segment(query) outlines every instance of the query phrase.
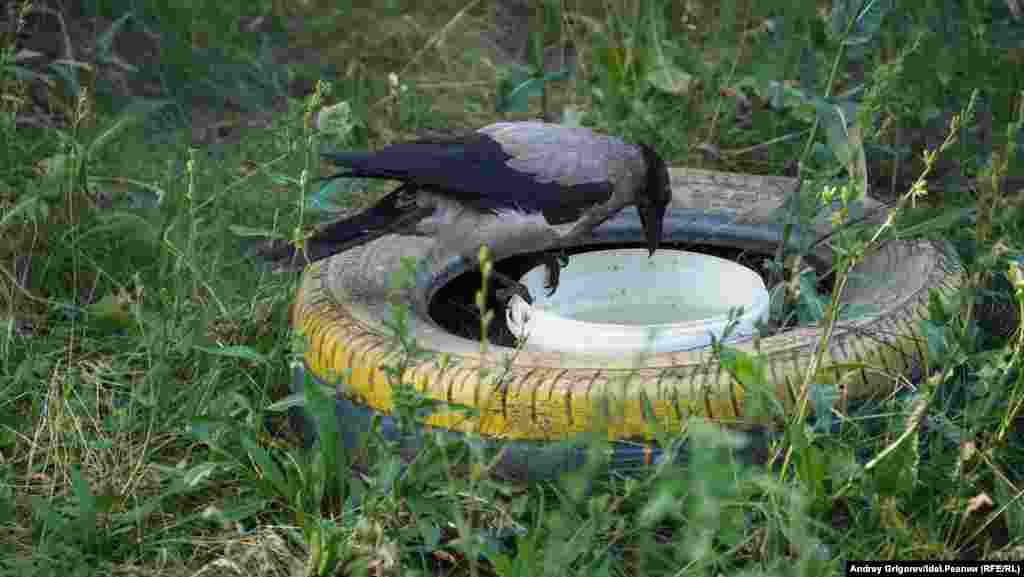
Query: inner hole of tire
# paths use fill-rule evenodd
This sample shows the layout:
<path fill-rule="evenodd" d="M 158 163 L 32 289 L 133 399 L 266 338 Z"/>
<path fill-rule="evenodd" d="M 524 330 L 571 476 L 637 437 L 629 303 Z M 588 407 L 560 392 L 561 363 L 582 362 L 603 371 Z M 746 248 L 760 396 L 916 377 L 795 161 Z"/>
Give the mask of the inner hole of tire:
<path fill-rule="evenodd" d="M 475 295 L 481 284 L 479 268 L 466 271 L 454 278 L 434 294 L 430 302 L 428 312 L 431 318 L 448 332 L 477 342 L 481 335 L 480 318 L 475 302 Z M 734 261 L 755 271 L 767 282 L 770 276 L 764 260 L 772 258 L 770 254 L 731 247 L 685 244 L 663 244 L 662 248 L 676 249 L 702 253 Z M 488 292 L 488 307 L 494 311 L 494 318 L 488 328 L 488 338 L 490 343 L 501 346 L 516 347 L 516 339 L 505 323 L 505 304 L 496 298 L 496 291 L 502 287 L 492 279 Z M 516 280 L 533 268 L 541 264 L 541 254 L 531 253 L 508 258 L 495 263 L 495 269 Z M 630 248 L 644 248 L 643 244 L 627 243 L 577 247 L 565 251 L 570 255 L 594 251 Z M 808 263 L 818 274 L 818 294 L 827 294 L 831 291 L 832 276 L 821 278 L 826 270 L 819 262 Z M 790 321 L 775 329 L 784 330 L 796 323 Z"/>

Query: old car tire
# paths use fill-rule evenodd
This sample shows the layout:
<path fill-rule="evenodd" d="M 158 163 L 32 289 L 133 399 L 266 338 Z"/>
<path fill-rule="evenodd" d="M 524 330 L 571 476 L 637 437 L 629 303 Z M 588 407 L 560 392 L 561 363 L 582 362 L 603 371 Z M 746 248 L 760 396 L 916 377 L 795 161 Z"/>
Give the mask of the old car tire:
<path fill-rule="evenodd" d="M 407 375 L 418 390 L 431 399 L 475 408 L 475 418 L 462 411 L 439 411 L 424 418 L 424 426 L 506 447 L 500 467 L 509 474 L 541 476 L 571 468 L 582 456 L 561 441 L 599 430 L 613 442 L 615 464 L 626 465 L 657 459 L 660 449 L 649 444 L 653 422 L 671 430 L 692 415 L 727 423 L 745 424 L 744 391 L 706 351 L 668 353 L 645 356 L 637 367 L 633 358 L 609 358 L 492 346 L 482 353 L 480 343 L 448 333 L 426 314 L 432 294 L 471 265 L 455 257 L 421 265 L 413 288 L 397 292 L 391 280 L 405 258 L 422 259 L 431 241 L 413 237 L 388 236 L 313 265 L 306 270 L 293 308 L 293 326 L 308 339 L 300 379 L 310 378 L 338 387 L 338 415 L 349 438 L 369 426 L 372 416 L 380 415 L 386 434 L 396 434 L 390 418 L 392 399 L 390 382 L 382 367 L 396 364 L 401 357 L 387 326 L 395 302 L 411 303 L 411 332 L 421 347 L 444 355 L 411 363 Z M 841 384 L 845 400 L 857 400 L 891 392 L 894 373 L 906 372 L 920 361 L 924 345 L 918 322 L 926 316 L 929 290 L 952 291 L 962 282 L 960 268 L 948 249 L 937 243 L 915 240 L 889 242 L 858 264 L 843 295 L 843 303 L 865 307 L 873 312 L 836 326 L 814 382 Z M 665 243 L 699 243 L 762 250 L 775 246 L 782 236 L 776 210 L 796 185 L 793 179 L 743 175 L 676 168 L 671 170 L 675 195 L 665 223 Z M 778 400 L 790 406 L 824 331 L 817 327 L 801 327 L 760 339 L 760 350 L 768 360 L 768 373 Z M 629 209 L 599 228 L 593 244 L 641 241 L 641 227 L 634 211 Z M 827 263 L 832 255 L 822 245 L 817 256 Z M 830 230 L 826 221 L 812 233 L 821 236 Z M 735 345 L 738 349 L 754 351 L 752 341 Z M 880 206 L 868 198 L 868 209 Z"/>

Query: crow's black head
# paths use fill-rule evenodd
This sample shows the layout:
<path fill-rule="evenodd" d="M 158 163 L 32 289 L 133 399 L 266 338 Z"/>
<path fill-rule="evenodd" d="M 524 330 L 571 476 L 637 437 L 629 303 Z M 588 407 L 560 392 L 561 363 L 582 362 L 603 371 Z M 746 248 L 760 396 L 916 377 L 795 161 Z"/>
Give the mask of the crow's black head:
<path fill-rule="evenodd" d="M 644 187 L 636 193 L 636 205 L 647 241 L 649 252 L 652 256 L 658 247 L 662 236 L 664 216 L 668 205 L 671 201 L 672 193 L 669 173 L 664 162 L 653 149 L 645 145 L 640 145 L 646 164 L 646 182 Z"/>

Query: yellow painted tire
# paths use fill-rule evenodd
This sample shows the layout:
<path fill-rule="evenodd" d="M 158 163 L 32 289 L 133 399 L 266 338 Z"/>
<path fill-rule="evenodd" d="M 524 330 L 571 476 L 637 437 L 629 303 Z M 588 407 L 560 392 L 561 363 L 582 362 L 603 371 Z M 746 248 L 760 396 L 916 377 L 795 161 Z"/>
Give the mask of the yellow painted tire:
<path fill-rule="evenodd" d="M 445 355 L 446 364 L 435 358 L 413 363 L 407 377 L 424 394 L 439 401 L 474 407 L 479 416 L 469 419 L 464 411 L 442 411 L 425 418 L 425 425 L 479 438 L 526 443 L 522 458 L 529 461 L 531 448 L 596 430 L 606 431 L 611 441 L 630 443 L 640 439 L 639 452 L 651 456 L 641 440 L 650 438 L 653 420 L 669 431 L 694 414 L 727 423 L 750 424 L 743 413 L 744 391 L 706 352 L 665 353 L 644 357 L 639 367 L 632 358 L 616 359 L 492 346 L 482 355 L 479 343 L 448 333 L 426 314 L 431 295 L 468 266 L 457 258 L 421 265 L 415 288 L 398 294 L 392 280 L 404 257 L 418 260 L 426 254 L 431 241 L 412 237 L 389 236 L 313 265 L 306 270 L 293 309 L 293 326 L 307 338 L 305 377 L 339 385 L 339 412 L 361 422 L 378 413 L 386 418 L 392 408 L 391 386 L 383 367 L 400 359 L 387 327 L 395 300 L 411 303 L 411 331 L 421 347 Z M 840 383 L 844 398 L 850 401 L 890 393 L 894 373 L 905 373 L 918 363 L 924 346 L 918 323 L 925 316 L 929 290 L 952 291 L 962 282 L 960 268 L 945 246 L 921 241 L 892 241 L 862 261 L 852 273 L 842 302 L 867 307 L 874 312 L 836 327 L 815 383 Z M 674 199 L 665 224 L 666 243 L 700 243 L 768 251 L 782 238 L 775 210 L 796 185 L 794 180 L 673 168 Z M 769 360 L 768 374 L 779 399 L 790 407 L 823 332 L 818 327 L 797 328 L 762 339 L 759 347 Z M 629 209 L 598 229 L 595 244 L 642 241 L 636 213 Z M 865 364 L 878 370 L 842 369 L 842 364 Z M 831 255 L 822 247 L 816 256 L 828 263 Z M 736 344 L 737 348 L 753 352 L 753 342 Z M 825 223 L 814 232 L 819 236 L 829 231 Z M 877 208 L 877 203 L 869 199 L 867 208 Z"/>

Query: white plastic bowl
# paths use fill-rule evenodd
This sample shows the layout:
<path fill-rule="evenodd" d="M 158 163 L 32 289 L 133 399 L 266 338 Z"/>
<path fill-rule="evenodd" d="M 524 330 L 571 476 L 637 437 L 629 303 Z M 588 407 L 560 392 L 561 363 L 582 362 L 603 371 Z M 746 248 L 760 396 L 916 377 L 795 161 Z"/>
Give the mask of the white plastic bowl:
<path fill-rule="evenodd" d="M 510 299 L 506 312 L 509 329 L 519 338 L 526 338 L 528 347 L 554 351 L 616 355 L 640 352 L 657 353 L 701 349 L 711 344 L 711 333 L 719 339 L 726 326 L 730 308 L 743 307 L 743 314 L 730 340 L 748 338 L 754 334 L 756 322 L 768 320 L 769 296 L 763 281 L 753 270 L 731 261 L 708 255 L 683 251 L 658 250 L 652 258 L 644 249 L 624 249 L 583 253 L 571 257 L 568 267 L 562 268 L 558 290 L 549 298 L 544 285 L 546 270 L 544 266 L 535 267 L 520 279 L 535 300 L 532 307 L 517 295 Z"/>

